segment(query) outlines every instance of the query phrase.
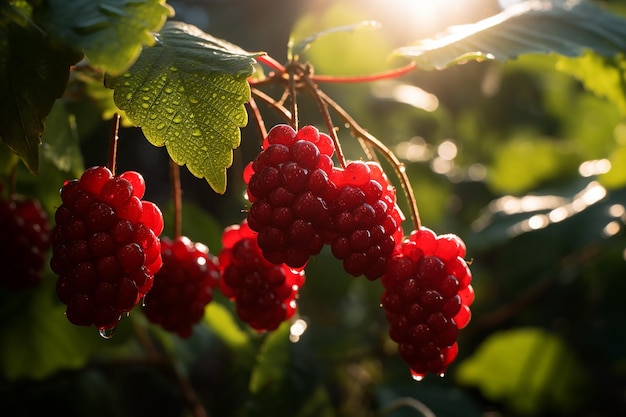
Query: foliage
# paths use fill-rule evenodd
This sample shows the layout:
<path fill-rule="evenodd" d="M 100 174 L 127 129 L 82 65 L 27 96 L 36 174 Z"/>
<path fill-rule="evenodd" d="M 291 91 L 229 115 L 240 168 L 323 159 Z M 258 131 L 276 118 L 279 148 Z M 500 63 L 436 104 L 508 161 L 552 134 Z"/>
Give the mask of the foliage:
<path fill-rule="evenodd" d="M 310 261 L 296 319 L 307 330 L 294 339 L 293 321 L 268 334 L 255 333 L 238 320 L 231 302 L 217 293 L 191 338 L 183 340 L 148 323 L 138 309 L 122 320 L 112 340 L 101 339 L 95 330 L 68 324 L 54 290 L 55 275 L 46 267 L 44 285 L 18 293 L 0 289 L 0 403 L 7 415 L 35 415 L 53 409 L 66 415 L 137 415 L 412 416 L 418 411 L 444 416 L 477 416 L 493 410 L 512 416 L 608 416 L 626 412 L 621 393 L 626 385 L 626 338 L 621 330 L 624 317 L 626 192 L 626 20 L 618 7 L 582 1 L 523 1 L 436 36 L 399 40 L 393 28 L 368 24 L 375 19 L 358 1 L 345 0 L 323 10 L 303 10 L 292 20 L 293 32 L 264 49 L 284 51 L 315 69 L 318 85 L 403 161 L 423 221 L 439 231 L 459 234 L 467 244 L 476 293 L 472 322 L 460 335 L 460 355 L 444 377 L 414 382 L 398 355 L 379 307 L 381 285 L 348 277 L 327 250 Z M 168 161 L 185 166 L 182 232 L 218 252 L 222 228 L 241 219 L 247 203 L 242 196 L 241 170 L 258 151 L 261 138 L 250 120 L 259 121 L 250 102 L 253 97 L 266 125 L 290 115 L 273 112 L 277 106 L 257 93 L 280 67 L 266 52 L 253 52 L 225 40 L 239 37 L 252 46 L 258 34 L 248 29 L 260 19 L 266 26 L 282 16 L 276 8 L 263 6 L 258 13 L 225 13 L 226 6 L 201 3 L 215 18 L 214 34 L 174 18 L 174 1 L 81 0 L 70 2 L 4 1 L 0 7 L 0 139 L 0 177 L 20 193 L 38 197 L 52 217 L 62 182 L 80 175 L 86 165 L 104 164 L 113 113 L 122 115 L 118 165 L 145 172 L 148 196 L 161 204 L 167 220 L 174 213 L 168 188 Z M 419 68 L 369 83 L 328 82 L 395 70 L 410 58 Z M 299 120 L 323 126 L 317 102 L 300 97 Z M 364 158 L 361 147 L 346 128 L 337 132 L 349 159 Z M 165 235 L 175 233 L 172 224 L 166 221 Z"/>

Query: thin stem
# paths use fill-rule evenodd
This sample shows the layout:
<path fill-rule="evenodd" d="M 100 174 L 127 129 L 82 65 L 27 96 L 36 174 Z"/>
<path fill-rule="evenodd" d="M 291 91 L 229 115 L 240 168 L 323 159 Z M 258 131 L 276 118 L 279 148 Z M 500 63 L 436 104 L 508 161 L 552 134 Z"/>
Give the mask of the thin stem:
<path fill-rule="evenodd" d="M 260 136 L 262 142 L 267 135 L 267 130 L 264 121 L 257 104 L 252 96 L 248 103 L 248 106 L 256 122 L 257 129 Z"/>
<path fill-rule="evenodd" d="M 294 71 L 289 70 L 289 94 L 291 98 L 291 109 L 292 107 L 291 116 L 292 116 L 291 123 L 292 126 L 296 131 L 300 128 L 298 127 L 299 121 L 297 100 L 296 81 L 295 83 Z M 292 67 L 290 65 L 290 70 Z"/>
<path fill-rule="evenodd" d="M 408 201 L 409 208 L 411 212 L 411 216 L 415 229 L 418 230 L 421 226 L 421 222 L 416 202 L 412 188 L 404 166 L 397 158 L 394 153 L 390 150 L 381 142 L 359 125 L 346 111 L 323 92 L 318 90 L 317 94 L 337 112 L 344 121 L 348 124 L 355 135 L 356 136 L 365 140 L 382 154 L 389 161 L 400 181 L 403 190 Z"/>
<path fill-rule="evenodd" d="M 171 185 L 174 208 L 174 225 L 173 238 L 176 239 L 182 235 L 182 189 L 180 179 L 180 168 L 178 164 L 174 162 L 174 160 L 170 158 L 169 160 Z"/>
<path fill-rule="evenodd" d="M 329 83 L 350 83 L 369 82 L 394 78 L 407 74 L 417 68 L 415 61 L 412 61 L 408 64 L 399 68 L 368 75 L 356 76 L 345 76 L 323 75 L 314 75 L 310 77 L 316 82 Z"/>
<path fill-rule="evenodd" d="M 255 58 L 257 61 L 266 65 L 273 69 L 279 73 L 285 73 L 286 70 L 284 66 L 269 55 L 261 55 Z"/>
<path fill-rule="evenodd" d="M 289 123 L 292 119 L 291 112 L 283 106 L 277 103 L 272 97 L 261 91 L 255 88 L 251 88 L 252 95 L 260 99 L 265 102 L 269 105 L 274 109 L 279 112 L 282 117 Z"/>
<path fill-rule="evenodd" d="M 303 79 L 309 91 L 314 97 L 318 104 L 321 113 L 327 127 L 327 129 L 333 141 L 339 162 L 342 168 L 346 168 L 347 162 L 340 143 L 336 130 L 329 112 L 327 103 L 322 96 L 323 94 L 311 78 L 305 73 L 303 75 Z"/>
<path fill-rule="evenodd" d="M 116 171 L 117 147 L 119 136 L 119 132 L 120 116 L 117 112 L 114 115 L 109 137 L 109 150 L 108 157 L 107 166 L 114 176 Z"/>

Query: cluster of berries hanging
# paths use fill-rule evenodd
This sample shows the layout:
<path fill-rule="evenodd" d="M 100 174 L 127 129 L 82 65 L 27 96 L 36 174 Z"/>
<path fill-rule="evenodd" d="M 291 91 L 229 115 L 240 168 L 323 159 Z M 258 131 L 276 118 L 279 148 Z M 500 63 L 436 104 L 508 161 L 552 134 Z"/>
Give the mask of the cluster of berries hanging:
<path fill-rule="evenodd" d="M 132 310 L 152 287 L 154 275 L 162 266 L 161 245 L 158 236 L 163 228 L 163 220 L 160 210 L 154 203 L 141 200 L 145 191 L 145 184 L 142 176 L 132 170 L 115 176 L 106 166 L 96 166 L 86 170 L 79 179 L 66 181 L 60 192 L 62 203 L 57 209 L 55 215 L 55 225 L 52 236 L 52 257 L 50 263 L 51 269 L 58 274 L 57 293 L 60 300 L 67 305 L 66 314 L 69 321 L 78 325 L 95 326 L 103 332 L 114 330 L 123 313 Z"/>
<path fill-rule="evenodd" d="M 49 249 L 51 233 L 48 215 L 37 200 L 17 195 L 13 195 L 7 199 L 0 199 L 0 242 L 2 242 L 2 250 L 0 250 L 0 285 L 11 290 L 20 290 L 36 286 L 42 281 L 42 270 L 45 263 L 45 253 Z"/>
<path fill-rule="evenodd" d="M 193 326 L 200 321 L 216 287 L 236 305 L 236 312 L 240 319 L 259 332 L 272 331 L 296 313 L 298 293 L 305 281 L 304 270 L 311 256 L 317 255 L 326 244 L 348 274 L 374 280 L 381 279 L 384 290 L 380 301 L 389 323 L 389 337 L 398 344 L 400 357 L 408 363 L 415 378 L 420 380 L 426 373 L 443 374 L 458 353 L 457 338 L 459 330 L 468 324 L 474 295 L 463 240 L 452 234 L 438 236 L 431 230 L 420 225 L 405 238 L 402 223 L 405 219 L 396 202 L 396 192 L 378 162 L 353 161 L 338 167 L 332 162 L 336 149 L 330 136 L 309 125 L 297 130 L 281 123 L 270 130 L 257 157 L 244 169 L 244 176 L 250 207 L 244 220 L 225 229 L 222 236 L 222 249 L 216 257 L 205 246 L 180 235 L 173 239 L 159 236 L 163 229 L 163 217 L 155 203 L 142 200 L 146 186 L 141 175 L 131 170 L 115 176 L 107 167 L 97 166 L 86 170 L 80 178 L 65 183 L 60 192 L 62 203 L 55 212 L 55 226 L 51 233 L 52 248 L 51 269 L 59 275 L 56 293 L 66 306 L 68 320 L 76 325 L 95 326 L 102 332 L 113 330 L 122 316 L 143 301 L 143 310 L 148 320 L 184 338 L 191 336 Z M 0 211 L 9 213 L 4 230 L 15 230 L 27 224 L 39 231 L 49 230 L 42 210 L 35 203 L 12 201 L 0 204 Z M 43 258 L 41 254 L 49 243 L 48 234 L 26 232 L 16 246 L 31 248 L 25 254 L 32 257 L 33 268 L 21 282 L 33 282 Z"/>
<path fill-rule="evenodd" d="M 332 254 L 341 261 L 345 271 L 354 276 L 364 276 L 371 281 L 381 278 L 385 290 L 381 302 L 390 325 L 390 337 L 398 344 L 401 357 L 408 363 L 415 378 L 420 380 L 426 373 L 443 374 L 458 352 L 457 337 L 459 329 L 465 327 L 470 319 L 469 307 L 473 300 L 470 271 L 464 259 L 466 249 L 461 239 L 453 235 L 438 236 L 429 229 L 420 226 L 403 241 L 403 215 L 396 202 L 395 188 L 391 186 L 380 164 L 376 162 L 353 161 L 342 167 L 334 167 L 332 159 L 335 149 L 330 137 L 309 125 L 296 131 L 288 125 L 276 125 L 269 131 L 261 152 L 244 170 L 244 181 L 247 185 L 247 197 L 251 203 L 246 223 L 236 229 L 237 237 L 228 236 L 225 241 L 227 255 L 224 260 L 225 265 L 235 265 L 237 259 L 245 264 L 247 273 L 227 267 L 223 288 L 233 301 L 243 304 L 244 296 L 235 294 L 235 288 L 244 295 L 246 288 L 256 294 L 260 275 L 270 277 L 266 270 L 269 261 L 282 268 L 304 268 L 310 256 L 319 253 L 325 244 L 330 245 Z M 258 304 L 239 313 L 244 320 L 250 322 L 259 309 Z M 293 312 L 288 303 L 282 303 L 282 317 L 289 317 Z M 280 299 L 273 290 L 267 302 L 272 305 Z M 272 287 L 269 278 L 263 278 L 265 291 Z M 242 244 L 237 253 L 232 250 L 235 240 Z M 291 291 L 296 292 L 301 284 L 293 283 Z M 257 271 L 253 278 L 242 278 Z"/>

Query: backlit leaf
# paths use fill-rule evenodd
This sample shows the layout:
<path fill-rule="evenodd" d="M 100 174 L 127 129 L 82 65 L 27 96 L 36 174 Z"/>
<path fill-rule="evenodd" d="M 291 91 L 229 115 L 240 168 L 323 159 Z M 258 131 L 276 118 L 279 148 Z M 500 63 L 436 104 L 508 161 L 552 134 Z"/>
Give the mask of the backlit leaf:
<path fill-rule="evenodd" d="M 63 0 L 50 0 L 37 21 L 47 30 L 68 44 L 82 49 L 91 64 L 112 73 L 119 73 L 128 68 L 141 52 L 142 44 L 151 45 L 155 42 L 154 33 L 161 29 L 167 17 L 174 14 L 173 9 L 162 0 L 139 1 L 135 0 L 74 0 L 70 2 Z"/>
<path fill-rule="evenodd" d="M 253 72 L 254 54 L 248 53 L 233 45 L 208 35 L 194 26 L 179 22 L 168 22 L 158 36 L 159 40 L 155 46 L 146 48 L 131 68 L 119 77 L 107 77 L 105 83 L 115 90 L 114 99 L 118 107 L 125 111 L 132 123 L 141 127 L 147 139 L 155 146 L 165 146 L 173 160 L 180 165 L 186 165 L 190 172 L 198 178 L 204 178 L 217 193 L 224 193 L 226 188 L 226 169 L 232 165 L 232 150 L 240 145 L 240 128 L 247 124 L 247 115 L 244 105 L 250 98 L 250 88 L 246 80 Z"/>
<path fill-rule="evenodd" d="M 0 112 L 4 121 L 0 124 L 0 138 L 13 152 L 21 158 L 32 174 L 39 173 L 39 147 L 45 126 L 44 122 L 54 103 L 64 92 L 69 76 L 69 68 L 81 58 L 79 53 L 52 43 L 50 39 L 35 26 L 24 21 L 19 12 L 10 5 L 4 5 L 0 14 Z"/>
<path fill-rule="evenodd" d="M 456 375 L 460 383 L 479 388 L 487 399 L 503 403 L 521 415 L 533 415 L 542 410 L 575 410 L 585 391 L 584 371 L 576 355 L 562 339 L 541 329 L 529 327 L 497 332 L 484 341 L 475 353 L 459 365 Z"/>
<path fill-rule="evenodd" d="M 469 60 L 479 60 L 492 59 L 504 61 L 523 54 L 536 53 L 553 53 L 566 56 L 577 56 L 590 49 L 603 56 L 612 56 L 626 49 L 626 19 L 610 12 L 588 1 L 576 0 L 564 0 L 542 1 L 530 0 L 516 3 L 500 13 L 475 23 L 456 27 L 438 37 L 424 40 L 413 46 L 400 47 L 396 52 L 401 55 L 414 58 L 420 68 L 428 70 L 439 69 Z"/>

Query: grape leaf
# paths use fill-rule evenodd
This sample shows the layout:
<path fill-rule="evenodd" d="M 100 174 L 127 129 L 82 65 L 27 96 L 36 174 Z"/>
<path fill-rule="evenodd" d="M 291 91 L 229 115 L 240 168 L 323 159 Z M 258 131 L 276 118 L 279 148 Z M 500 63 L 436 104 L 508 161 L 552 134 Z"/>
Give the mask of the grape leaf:
<path fill-rule="evenodd" d="M 91 64 L 111 73 L 121 73 L 132 64 L 140 53 L 143 44 L 151 45 L 155 42 L 154 33 L 160 30 L 168 17 L 174 14 L 173 8 L 165 4 L 165 0 L 149 0 L 145 1 L 129 0 L 77 0 L 69 2 L 64 0 L 49 0 L 46 7 L 35 11 L 36 21 L 50 34 L 59 38 L 67 44 L 75 46 L 83 51 Z"/>
<path fill-rule="evenodd" d="M 9 148 L 22 159 L 32 173 L 37 175 L 39 167 L 39 147 L 45 126 L 44 122 L 56 99 L 63 95 L 69 76 L 70 66 L 79 61 L 82 55 L 78 52 L 56 44 L 37 28 L 26 20 L 17 9 L 10 5 L 4 5 L 0 14 L 0 110 L 4 121 L 0 126 L 0 137 Z"/>
<path fill-rule="evenodd" d="M 480 60 L 491 59 L 505 61 L 523 54 L 536 53 L 553 53 L 566 56 L 577 56 L 590 49 L 603 56 L 612 56 L 626 49 L 626 19 L 594 4 L 583 0 L 562 0 L 542 1 L 530 0 L 517 3 L 505 9 L 500 13 L 475 23 L 451 28 L 448 32 L 434 38 L 424 40 L 415 45 L 398 48 L 394 53 L 415 59 L 419 67 L 426 70 L 440 69 L 469 60 Z"/>
<path fill-rule="evenodd" d="M 246 78 L 253 74 L 254 54 L 248 53 L 233 45 L 204 33 L 194 26 L 180 22 L 168 22 L 158 36 L 159 40 L 155 46 L 145 48 L 137 60 L 127 72 L 117 77 L 105 76 L 105 84 L 115 90 L 114 99 L 117 106 L 124 111 L 132 123 L 141 127 L 146 138 L 155 146 L 166 146 L 170 156 L 179 165 L 186 165 L 190 172 L 198 178 L 204 178 L 217 193 L 224 193 L 226 188 L 226 169 L 232 165 L 232 150 L 240 145 L 240 128 L 247 124 L 247 115 L 244 105 L 250 98 L 250 88 Z"/>

